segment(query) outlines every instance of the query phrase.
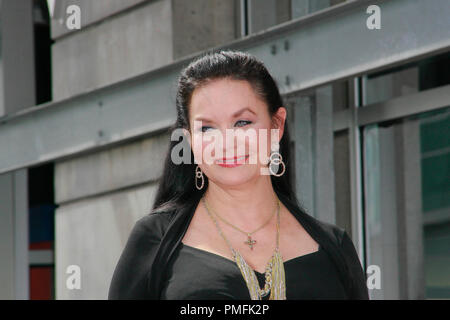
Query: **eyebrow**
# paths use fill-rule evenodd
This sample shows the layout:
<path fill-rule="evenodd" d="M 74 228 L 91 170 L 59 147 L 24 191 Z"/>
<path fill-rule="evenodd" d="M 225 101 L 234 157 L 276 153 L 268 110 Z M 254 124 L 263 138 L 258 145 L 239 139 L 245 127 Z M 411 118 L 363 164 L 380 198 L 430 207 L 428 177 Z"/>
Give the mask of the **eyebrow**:
<path fill-rule="evenodd" d="M 246 111 L 248 111 L 256 115 L 256 113 L 248 107 L 244 107 L 246 108 L 241 109 L 234 113 L 232 115 L 233 118 L 238 116 L 245 112 Z M 196 120 L 207 121 L 211 122 L 213 121 L 202 116 L 199 116 L 194 119 Z"/>

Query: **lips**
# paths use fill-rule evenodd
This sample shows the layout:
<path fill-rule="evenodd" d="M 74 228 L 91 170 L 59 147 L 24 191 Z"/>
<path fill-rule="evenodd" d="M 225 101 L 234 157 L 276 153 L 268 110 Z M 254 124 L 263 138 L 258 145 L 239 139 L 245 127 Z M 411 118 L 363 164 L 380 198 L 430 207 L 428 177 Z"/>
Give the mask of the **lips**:
<path fill-rule="evenodd" d="M 230 167 L 240 165 L 244 163 L 245 161 L 249 156 L 250 155 L 245 155 L 247 156 L 243 156 L 230 158 L 217 159 L 216 162 L 219 165 L 226 167 Z"/>

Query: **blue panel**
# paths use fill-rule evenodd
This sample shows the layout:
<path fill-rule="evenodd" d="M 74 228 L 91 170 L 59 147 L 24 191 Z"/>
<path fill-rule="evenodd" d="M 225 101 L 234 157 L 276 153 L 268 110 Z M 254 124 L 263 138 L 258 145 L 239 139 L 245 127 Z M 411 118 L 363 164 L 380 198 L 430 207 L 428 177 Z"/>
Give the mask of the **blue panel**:
<path fill-rule="evenodd" d="M 45 241 L 54 241 L 54 211 L 56 206 L 52 204 L 49 205 L 42 205 L 31 207 L 29 210 L 29 239 L 30 243 L 40 242 Z"/>

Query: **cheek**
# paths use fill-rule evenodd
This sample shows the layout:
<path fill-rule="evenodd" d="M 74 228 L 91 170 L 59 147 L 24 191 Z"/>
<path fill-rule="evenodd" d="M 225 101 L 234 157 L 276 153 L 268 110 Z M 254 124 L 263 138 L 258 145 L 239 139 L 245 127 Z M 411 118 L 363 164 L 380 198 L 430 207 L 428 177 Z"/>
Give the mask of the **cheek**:
<path fill-rule="evenodd" d="M 264 164 L 267 163 L 267 159 L 270 154 L 270 145 L 271 140 L 270 135 L 270 128 L 263 125 L 255 126 L 251 127 L 245 131 L 246 135 L 238 135 L 237 139 L 238 147 L 238 153 L 241 154 L 244 147 L 246 153 L 250 154 L 250 163 L 253 164 L 260 162 Z"/>
<path fill-rule="evenodd" d="M 260 127 L 258 131 L 258 151 L 259 161 L 263 164 L 267 164 L 270 155 L 271 147 L 271 128 L 268 124 Z"/>
<path fill-rule="evenodd" d="M 203 142 L 202 137 L 200 134 L 194 134 L 192 137 L 192 149 L 194 156 L 198 162 L 202 155 Z"/>
<path fill-rule="evenodd" d="M 200 160 L 204 163 L 210 161 L 215 154 L 214 150 L 215 144 L 215 137 L 209 137 L 203 133 L 203 135 L 198 133 L 193 135 L 192 144 L 192 149 L 194 156 L 199 163 Z"/>

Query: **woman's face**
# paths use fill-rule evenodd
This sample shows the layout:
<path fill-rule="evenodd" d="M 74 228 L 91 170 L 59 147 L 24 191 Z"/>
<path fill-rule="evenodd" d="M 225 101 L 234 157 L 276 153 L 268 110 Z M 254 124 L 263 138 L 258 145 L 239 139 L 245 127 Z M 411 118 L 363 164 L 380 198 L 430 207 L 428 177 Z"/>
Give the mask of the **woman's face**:
<path fill-rule="evenodd" d="M 275 115 L 271 119 L 266 103 L 257 96 L 249 82 L 242 80 L 233 80 L 225 78 L 215 80 L 201 87 L 194 90 L 189 110 L 190 132 L 190 141 L 194 156 L 196 162 L 210 181 L 223 186 L 236 186 L 261 177 L 262 173 L 261 168 L 267 167 L 267 162 L 270 155 L 271 146 L 276 147 L 283 134 L 286 111 L 285 107 L 280 107 Z M 271 129 L 279 129 L 278 134 L 274 134 L 271 141 Z"/>

